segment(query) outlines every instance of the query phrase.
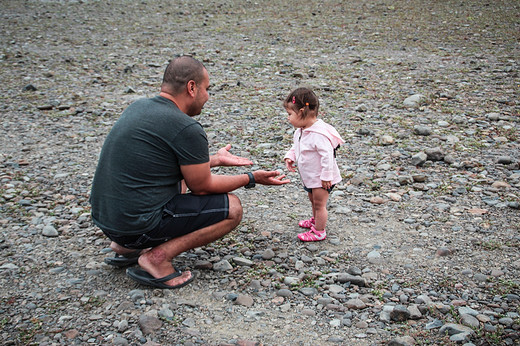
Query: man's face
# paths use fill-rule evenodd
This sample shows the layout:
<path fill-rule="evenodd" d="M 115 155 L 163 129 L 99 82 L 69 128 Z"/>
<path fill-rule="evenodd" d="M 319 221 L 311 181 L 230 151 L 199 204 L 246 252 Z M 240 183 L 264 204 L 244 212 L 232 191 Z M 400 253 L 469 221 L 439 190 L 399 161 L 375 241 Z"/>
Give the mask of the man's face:
<path fill-rule="evenodd" d="M 195 85 L 195 97 L 189 109 L 187 115 L 192 116 L 199 115 L 201 112 L 205 103 L 209 100 L 209 92 L 208 94 L 209 87 L 209 75 L 206 69 L 204 69 L 203 74 L 203 78 L 201 82 Z"/>

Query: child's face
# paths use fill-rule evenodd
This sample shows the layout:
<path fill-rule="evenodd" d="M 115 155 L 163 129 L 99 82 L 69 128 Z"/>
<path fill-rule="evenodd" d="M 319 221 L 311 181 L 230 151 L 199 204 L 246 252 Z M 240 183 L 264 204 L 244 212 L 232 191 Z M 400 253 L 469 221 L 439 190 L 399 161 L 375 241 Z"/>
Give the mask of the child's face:
<path fill-rule="evenodd" d="M 302 119 L 298 113 L 300 113 L 290 108 L 286 108 L 287 114 L 288 112 L 288 117 L 287 119 L 292 126 L 297 127 L 301 127 L 299 125 Z"/>
<path fill-rule="evenodd" d="M 310 117 L 302 118 L 303 112 L 303 110 L 301 109 L 297 111 L 291 108 L 286 108 L 286 110 L 288 114 L 288 120 L 291 125 L 292 125 L 296 128 L 305 128 L 311 126 L 314 121 L 313 117 Z"/>

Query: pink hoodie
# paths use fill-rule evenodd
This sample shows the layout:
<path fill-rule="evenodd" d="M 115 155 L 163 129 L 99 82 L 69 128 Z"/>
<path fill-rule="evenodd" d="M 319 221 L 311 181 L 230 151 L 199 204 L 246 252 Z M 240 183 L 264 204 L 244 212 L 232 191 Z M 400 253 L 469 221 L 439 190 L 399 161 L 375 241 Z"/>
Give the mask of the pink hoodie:
<path fill-rule="evenodd" d="M 297 163 L 299 172 L 304 186 L 308 188 L 318 188 L 322 186 L 322 181 L 331 181 L 332 184 L 336 184 L 341 181 L 341 175 L 334 156 L 334 149 L 345 142 L 341 137 L 334 127 L 326 123 L 319 118 L 312 126 L 303 130 L 299 128 L 294 132 L 293 146 L 285 155 L 284 160 L 287 158 Z"/>

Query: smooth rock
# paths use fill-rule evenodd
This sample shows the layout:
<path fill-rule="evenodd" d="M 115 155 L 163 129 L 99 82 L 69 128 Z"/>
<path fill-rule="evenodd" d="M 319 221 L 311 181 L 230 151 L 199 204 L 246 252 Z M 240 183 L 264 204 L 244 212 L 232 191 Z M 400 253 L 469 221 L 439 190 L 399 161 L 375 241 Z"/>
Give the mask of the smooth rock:
<path fill-rule="evenodd" d="M 144 314 L 144 315 L 139 316 L 138 324 L 144 335 L 150 334 L 161 328 L 163 324 L 161 320 L 156 317 Z"/>
<path fill-rule="evenodd" d="M 228 271 L 233 269 L 233 266 L 226 260 L 221 260 L 213 265 L 213 270 L 216 271 Z"/>
<path fill-rule="evenodd" d="M 57 230 L 51 225 L 47 225 L 43 227 L 42 231 L 42 235 L 46 236 L 47 237 L 57 237 L 59 234 Z"/>
<path fill-rule="evenodd" d="M 403 105 L 406 107 L 415 108 L 420 106 L 426 102 L 426 98 L 424 95 L 420 94 L 415 94 L 413 95 L 408 97 L 403 101 Z"/>

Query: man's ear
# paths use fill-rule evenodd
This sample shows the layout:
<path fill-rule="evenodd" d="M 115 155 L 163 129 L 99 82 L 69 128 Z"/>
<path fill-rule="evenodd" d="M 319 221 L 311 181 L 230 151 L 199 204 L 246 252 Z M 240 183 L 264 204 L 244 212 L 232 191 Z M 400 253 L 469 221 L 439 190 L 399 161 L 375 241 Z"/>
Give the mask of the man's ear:
<path fill-rule="evenodd" d="M 187 82 L 187 91 L 189 95 L 194 96 L 196 85 L 195 81 L 191 80 Z"/>

